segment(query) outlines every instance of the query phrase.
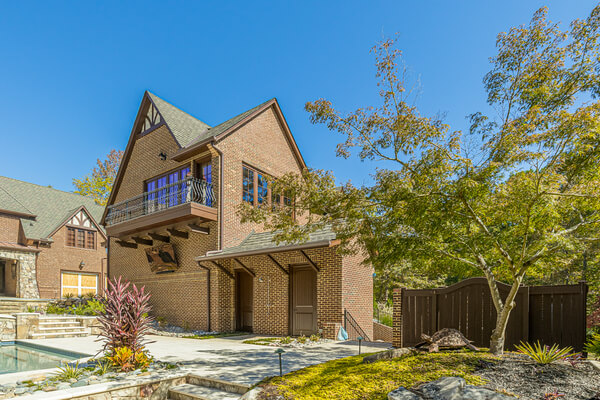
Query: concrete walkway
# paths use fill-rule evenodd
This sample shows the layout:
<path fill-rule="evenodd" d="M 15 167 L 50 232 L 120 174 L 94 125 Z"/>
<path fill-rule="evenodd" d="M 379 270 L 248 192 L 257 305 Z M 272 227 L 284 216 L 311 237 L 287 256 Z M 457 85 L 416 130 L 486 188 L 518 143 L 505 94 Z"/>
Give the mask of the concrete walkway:
<path fill-rule="evenodd" d="M 168 337 L 151 335 L 147 337 L 149 341 L 147 348 L 157 360 L 181 363 L 185 369 L 202 376 L 212 377 L 244 384 L 254 384 L 266 377 L 279 374 L 278 355 L 274 353 L 275 347 L 247 344 L 241 343 L 246 339 L 258 336 L 237 336 L 203 340 Z M 355 341 L 325 343 L 299 349 L 284 348 L 283 361 L 283 369 L 285 373 L 330 360 L 358 354 L 358 346 Z M 101 346 L 94 336 L 77 338 L 66 338 L 35 340 L 25 340 L 40 345 L 94 355 L 101 351 Z M 363 343 L 362 353 L 377 352 L 390 347 L 389 343 Z"/>

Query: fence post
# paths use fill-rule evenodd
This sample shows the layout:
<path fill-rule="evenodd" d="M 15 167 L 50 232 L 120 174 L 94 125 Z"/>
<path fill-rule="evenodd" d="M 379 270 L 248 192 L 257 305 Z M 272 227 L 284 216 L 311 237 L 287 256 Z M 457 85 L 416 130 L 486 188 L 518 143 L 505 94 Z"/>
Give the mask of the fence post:
<path fill-rule="evenodd" d="M 402 288 L 395 288 L 393 292 L 393 321 L 392 325 L 393 333 L 393 339 L 392 343 L 393 347 L 398 348 L 403 348 L 402 327 L 402 301 L 404 289 Z"/>

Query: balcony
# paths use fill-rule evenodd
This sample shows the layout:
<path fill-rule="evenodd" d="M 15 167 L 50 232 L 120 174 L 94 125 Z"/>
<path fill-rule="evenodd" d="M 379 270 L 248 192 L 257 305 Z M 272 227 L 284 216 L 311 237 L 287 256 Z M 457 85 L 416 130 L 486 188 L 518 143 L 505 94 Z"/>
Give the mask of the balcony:
<path fill-rule="evenodd" d="M 107 233 L 112 236 L 119 236 L 163 225 L 174 223 L 188 219 L 198 219 L 206 221 L 213 221 L 217 219 L 216 204 L 212 184 L 200 179 L 190 177 L 126 200 L 108 207 L 106 219 L 105 218 Z"/>

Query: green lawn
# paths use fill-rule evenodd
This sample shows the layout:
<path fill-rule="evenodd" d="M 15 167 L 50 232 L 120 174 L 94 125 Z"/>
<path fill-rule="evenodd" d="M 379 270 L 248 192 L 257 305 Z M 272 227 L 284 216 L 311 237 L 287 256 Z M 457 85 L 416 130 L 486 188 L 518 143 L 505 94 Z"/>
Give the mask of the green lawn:
<path fill-rule="evenodd" d="M 401 386 L 410 387 L 446 376 L 461 376 L 470 384 L 481 384 L 485 383 L 481 378 L 472 374 L 481 360 L 492 361 L 498 359 L 488 353 L 464 351 L 458 352 L 423 353 L 390 360 L 384 360 L 369 364 L 361 363 L 364 355 L 335 360 L 303 369 L 280 377 L 272 378 L 260 384 L 269 393 L 278 392 L 288 398 L 303 400 L 337 399 L 341 400 L 370 399 L 386 399 L 387 393 Z"/>

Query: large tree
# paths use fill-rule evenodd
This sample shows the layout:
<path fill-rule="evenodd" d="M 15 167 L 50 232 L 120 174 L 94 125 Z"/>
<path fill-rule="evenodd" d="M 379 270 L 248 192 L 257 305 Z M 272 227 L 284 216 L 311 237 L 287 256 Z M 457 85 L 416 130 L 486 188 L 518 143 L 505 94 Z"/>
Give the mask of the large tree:
<path fill-rule="evenodd" d="M 400 53 L 391 39 L 374 46 L 381 104 L 346 113 L 338 112 L 329 101 L 322 99 L 305 104 L 312 122 L 325 125 L 345 138 L 337 147 L 338 156 L 380 161 L 372 185 L 358 188 L 348 183 L 338 188 L 331 172 L 311 170 L 301 176 L 285 175 L 272 183 L 275 191 L 286 192 L 294 198 L 294 213 L 278 208 L 241 206 L 240 213 L 244 221 L 262 222 L 266 228 L 279 230 L 277 241 L 304 241 L 307 233 L 330 224 L 342 240 L 345 252 L 366 250 L 369 261 L 376 266 L 395 265 L 407 259 L 414 268 L 471 274 L 476 271 L 487 279 L 498 318 L 491 339 L 491 352 L 503 353 L 505 332 L 518 289 L 527 275 L 543 275 L 550 266 L 568 264 L 581 255 L 597 237 L 599 221 L 600 104 L 595 100 L 600 91 L 599 31 L 600 7 L 595 7 L 587 19 L 573 21 L 566 31 L 548 20 L 546 8 L 538 10 L 528 25 L 513 28 L 497 36 L 497 53 L 491 60 L 491 71 L 483 78 L 489 105 L 498 114 L 491 117 L 479 112 L 470 115 L 470 130 L 466 133 L 452 130 L 438 118 L 423 116 L 412 102 L 404 68 L 398 66 Z M 505 299 L 500 294 L 496 280 L 509 282 L 511 290 Z"/>
<path fill-rule="evenodd" d="M 123 151 L 112 149 L 105 160 L 96 159 L 97 164 L 89 174 L 80 179 L 74 177 L 73 183 L 77 188 L 76 193 L 93 198 L 97 204 L 104 206 L 106 205 L 123 155 Z"/>

